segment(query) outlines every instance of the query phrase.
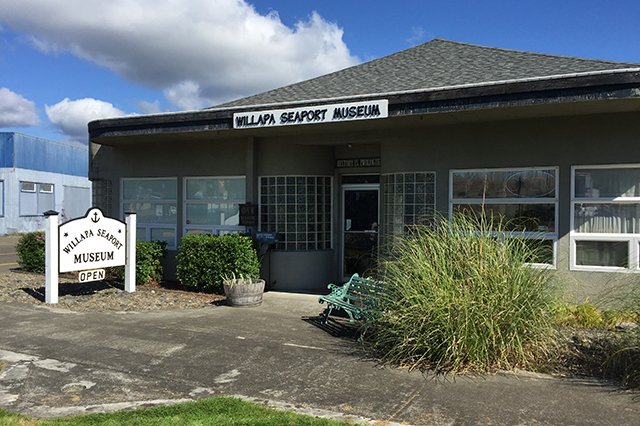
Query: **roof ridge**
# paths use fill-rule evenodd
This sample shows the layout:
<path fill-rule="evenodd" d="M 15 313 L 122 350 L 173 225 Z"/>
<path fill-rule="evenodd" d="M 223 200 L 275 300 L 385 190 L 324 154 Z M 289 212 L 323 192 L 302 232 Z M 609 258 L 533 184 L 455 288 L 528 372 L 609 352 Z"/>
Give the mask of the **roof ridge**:
<path fill-rule="evenodd" d="M 615 61 L 602 59 L 596 59 L 577 56 L 566 55 L 529 51 L 517 49 L 489 46 L 465 42 L 456 41 L 443 38 L 435 38 L 427 42 L 414 47 L 416 47 L 435 41 L 441 42 L 484 49 L 495 51 L 497 50 L 506 52 L 548 57 L 553 58 L 561 58 L 584 61 L 591 62 L 607 63 L 621 65 L 619 64 L 640 65 L 640 62 Z"/>

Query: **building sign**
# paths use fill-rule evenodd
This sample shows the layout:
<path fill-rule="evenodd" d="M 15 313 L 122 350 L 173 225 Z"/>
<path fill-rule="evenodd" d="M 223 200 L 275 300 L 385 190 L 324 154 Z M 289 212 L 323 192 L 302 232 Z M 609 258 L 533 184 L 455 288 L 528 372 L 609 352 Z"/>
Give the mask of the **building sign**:
<path fill-rule="evenodd" d="M 239 129 L 246 128 L 261 128 L 281 126 L 328 123 L 384 118 L 388 118 L 388 100 L 375 100 L 371 101 L 356 102 L 293 108 L 235 113 L 233 115 L 233 128 Z"/>
<path fill-rule="evenodd" d="M 91 208 L 84 217 L 75 219 L 65 223 L 59 227 L 59 272 L 82 271 L 122 265 L 126 263 L 126 224 L 114 218 L 104 217 L 101 210 L 97 208 Z"/>
<path fill-rule="evenodd" d="M 257 206 L 250 203 L 244 204 L 239 204 L 239 225 L 244 226 L 255 227 L 257 224 Z"/>
<path fill-rule="evenodd" d="M 379 167 L 381 163 L 379 157 L 375 158 L 366 158 L 344 159 L 340 159 L 336 160 L 336 167 L 339 168 L 367 167 Z"/>

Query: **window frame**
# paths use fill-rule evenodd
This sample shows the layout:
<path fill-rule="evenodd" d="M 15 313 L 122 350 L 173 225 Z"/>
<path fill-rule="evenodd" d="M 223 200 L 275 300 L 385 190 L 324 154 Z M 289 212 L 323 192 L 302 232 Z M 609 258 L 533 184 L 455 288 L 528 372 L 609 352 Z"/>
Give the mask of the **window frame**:
<path fill-rule="evenodd" d="M 580 233 L 575 231 L 575 212 L 577 204 L 612 204 L 616 205 L 635 204 L 640 204 L 640 197 L 626 197 L 622 196 L 610 197 L 576 197 L 575 193 L 576 185 L 576 171 L 583 169 L 596 169 L 607 170 L 631 168 L 640 169 L 640 163 L 630 164 L 608 164 L 586 165 L 571 165 L 570 226 L 569 236 L 570 240 L 570 271 L 639 273 L 640 273 L 640 233 Z M 628 262 L 627 267 L 594 265 L 577 265 L 577 241 L 623 242 L 628 242 Z"/>
<path fill-rule="evenodd" d="M 217 225 L 187 224 L 187 204 L 210 204 L 205 200 L 212 200 L 210 199 L 203 199 L 193 200 L 187 198 L 187 181 L 193 179 L 198 179 L 202 180 L 209 179 L 244 179 L 245 193 L 244 200 L 238 205 L 247 203 L 247 180 L 246 175 L 238 175 L 234 176 L 187 176 L 183 177 L 182 182 L 183 195 L 182 200 L 183 223 L 182 224 L 183 236 L 188 235 L 190 230 L 194 230 L 197 233 L 203 233 L 213 235 L 238 234 L 247 233 L 247 227 L 238 225 Z"/>
<path fill-rule="evenodd" d="M 500 232 L 494 231 L 495 236 L 500 235 L 518 238 L 546 241 L 552 241 L 553 258 L 551 263 L 526 263 L 532 267 L 557 270 L 558 258 L 559 185 L 560 177 L 559 166 L 528 166 L 524 167 L 473 168 L 467 169 L 449 169 L 449 209 L 448 207 L 449 221 L 453 216 L 453 208 L 455 204 L 472 205 L 516 205 L 520 204 L 529 205 L 539 205 L 552 204 L 554 207 L 554 230 L 545 232 L 541 231 L 524 231 L 520 232 L 516 231 L 498 233 Z M 502 172 L 511 172 L 516 173 L 530 171 L 548 171 L 553 170 L 555 174 L 554 197 L 540 198 L 542 197 L 515 197 L 509 198 L 505 197 L 497 198 L 453 198 L 454 178 L 454 173 L 479 173 Z"/>
<path fill-rule="evenodd" d="M 56 184 L 46 182 L 24 181 L 19 181 L 19 217 L 33 217 L 40 216 L 45 211 L 50 210 L 54 210 L 56 205 L 55 192 L 55 188 Z M 35 198 L 35 213 L 31 214 L 22 214 L 22 198 L 21 193 L 30 194 Z M 38 194 L 46 194 L 51 195 L 51 204 L 45 207 L 41 206 L 41 201 Z M 48 185 L 52 188 L 48 191 L 42 190 L 42 185 Z M 33 185 L 33 189 L 24 189 L 25 184 Z"/>
<path fill-rule="evenodd" d="M 177 225 L 178 193 L 178 177 L 166 176 L 168 177 L 129 177 L 120 179 L 120 207 L 121 217 L 124 218 L 126 212 L 124 206 L 127 203 L 137 201 L 137 199 L 124 199 L 124 187 L 126 181 L 134 181 L 171 180 L 175 180 L 176 186 L 176 200 L 160 200 L 162 204 L 169 204 L 173 201 L 175 202 L 176 212 L 176 219 L 175 223 L 142 223 L 138 220 L 136 220 L 136 233 L 139 228 L 144 229 L 145 241 L 152 241 L 151 238 L 152 229 L 173 229 L 175 244 L 171 245 L 167 243 L 167 250 L 176 250 L 178 244 Z"/>

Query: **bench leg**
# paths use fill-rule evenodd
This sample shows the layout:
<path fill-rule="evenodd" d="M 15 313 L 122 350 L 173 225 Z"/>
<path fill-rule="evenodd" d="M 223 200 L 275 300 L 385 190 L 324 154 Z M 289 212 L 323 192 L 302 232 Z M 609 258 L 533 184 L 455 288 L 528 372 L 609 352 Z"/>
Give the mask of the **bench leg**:
<path fill-rule="evenodd" d="M 330 305 L 328 305 L 326 309 L 324 311 L 322 315 L 323 319 L 322 318 L 322 323 L 325 324 L 327 323 L 329 316 L 332 311 L 333 307 Z"/>

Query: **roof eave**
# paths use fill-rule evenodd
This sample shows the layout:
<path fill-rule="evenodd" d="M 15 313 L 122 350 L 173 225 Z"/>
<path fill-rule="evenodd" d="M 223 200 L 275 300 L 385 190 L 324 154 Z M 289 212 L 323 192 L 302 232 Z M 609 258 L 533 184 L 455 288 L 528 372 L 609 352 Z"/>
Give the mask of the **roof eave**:
<path fill-rule="evenodd" d="M 447 101 L 456 105 L 451 111 L 460 109 L 456 101 L 492 98 L 492 105 L 497 108 L 502 100 L 505 106 L 513 106 L 512 97 L 516 96 L 518 100 L 549 98 L 566 98 L 566 93 L 587 94 L 604 90 L 624 89 L 635 88 L 614 94 L 614 98 L 627 97 L 640 97 L 640 68 L 624 69 L 568 74 L 512 80 L 492 81 L 454 86 L 447 86 L 403 91 L 368 94 L 287 102 L 237 106 L 199 110 L 94 120 L 88 123 L 90 139 L 109 136 L 115 133 L 119 136 L 141 134 L 194 131 L 232 130 L 232 115 L 238 112 L 334 103 L 360 101 L 385 98 L 389 100 L 390 116 L 411 115 L 429 113 L 425 108 L 406 108 L 406 104 L 421 104 L 436 102 L 444 105 L 436 110 L 445 113 Z"/>

